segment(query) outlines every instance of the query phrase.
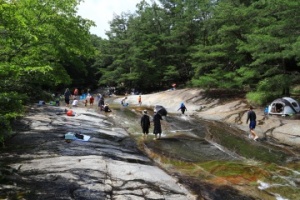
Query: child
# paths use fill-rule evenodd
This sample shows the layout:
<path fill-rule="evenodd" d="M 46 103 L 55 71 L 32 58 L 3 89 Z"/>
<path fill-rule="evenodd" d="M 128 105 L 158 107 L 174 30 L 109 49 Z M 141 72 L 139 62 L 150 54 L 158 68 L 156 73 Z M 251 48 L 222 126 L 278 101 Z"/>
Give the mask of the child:
<path fill-rule="evenodd" d="M 88 94 L 85 100 L 85 108 L 87 105 L 89 101 L 90 103 L 90 98 L 91 98 L 90 94 Z"/>
<path fill-rule="evenodd" d="M 99 102 L 98 101 L 98 106 L 100 109 L 101 112 L 104 108 L 104 98 L 105 97 L 101 96 Z"/>
<path fill-rule="evenodd" d="M 77 97 L 75 97 L 72 103 L 72 104 L 73 107 L 77 107 L 78 105 L 78 100 L 75 98 Z"/>
<path fill-rule="evenodd" d="M 142 103 L 141 96 L 142 95 L 139 95 L 138 99 L 138 103 L 140 107 Z"/>
<path fill-rule="evenodd" d="M 60 106 L 60 94 L 59 96 L 56 92 L 55 97 L 55 104 L 56 106 Z"/>
<path fill-rule="evenodd" d="M 128 102 L 127 104 L 126 101 L 127 97 L 125 97 L 121 100 L 121 104 L 124 106 L 128 106 Z"/>
<path fill-rule="evenodd" d="M 92 94 L 90 97 L 90 98 L 89 102 L 91 106 L 92 106 L 94 102 L 94 98 Z"/>

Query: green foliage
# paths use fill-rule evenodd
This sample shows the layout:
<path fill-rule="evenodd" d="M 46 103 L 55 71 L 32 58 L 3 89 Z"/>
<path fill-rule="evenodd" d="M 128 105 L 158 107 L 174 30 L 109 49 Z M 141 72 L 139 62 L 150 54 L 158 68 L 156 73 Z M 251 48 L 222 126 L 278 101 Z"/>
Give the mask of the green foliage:
<path fill-rule="evenodd" d="M 168 87 L 174 82 L 179 86 L 189 83 L 196 87 L 232 89 L 241 89 L 250 92 L 249 97 L 256 102 L 265 102 L 268 98 L 284 95 L 289 95 L 290 89 L 299 84 L 300 62 L 300 55 L 298 50 L 300 46 L 299 31 L 300 15 L 296 14 L 300 8 L 300 4 L 293 0 L 259 1 L 248 0 L 244 1 L 224 0 L 216 1 L 202 0 L 198 1 L 192 0 L 183 1 L 179 0 L 160 0 L 158 5 L 154 1 L 151 5 L 145 1 L 140 2 L 135 13 L 123 13 L 116 15 L 110 23 L 110 31 L 107 32 L 108 40 L 89 34 L 89 28 L 94 25 L 91 21 L 83 19 L 76 14 L 76 7 L 81 0 L 60 1 L 21 0 L 17 1 L 0 1 L 0 86 L 3 92 L 14 91 L 21 94 L 27 93 L 30 97 L 35 96 L 43 90 L 67 85 L 73 83 L 77 85 L 91 85 L 95 84 L 131 88 L 148 91 Z"/>
<path fill-rule="evenodd" d="M 50 2 L 43 0 L 19 0 L 17 1 L 0 1 L 0 86 L 1 90 L 0 97 L 0 115 L 4 125 L 1 130 L 1 136 L 0 140 L 4 140 L 4 132 L 9 132 L 11 120 L 21 115 L 23 111 L 23 105 L 28 102 L 40 98 L 47 98 L 42 91 L 46 89 L 53 89 L 57 86 L 71 83 L 75 73 L 70 76 L 70 71 L 74 71 L 78 70 L 82 74 L 85 68 L 84 63 L 94 55 L 94 48 L 91 42 L 91 37 L 89 33 L 89 29 L 94 23 L 89 20 L 83 19 L 76 14 L 76 7 L 80 2 L 80 0 L 70 0 L 66 1 L 54 0 Z M 68 68 L 72 64 L 72 69 Z"/>
<path fill-rule="evenodd" d="M 258 105 L 266 105 L 279 96 L 279 94 L 272 92 L 274 91 L 268 92 L 262 92 L 256 91 L 254 92 L 250 92 L 246 94 L 246 97 L 251 104 Z"/>
<path fill-rule="evenodd" d="M 217 80 L 210 76 L 203 76 L 202 78 L 198 79 L 194 79 L 191 81 L 194 87 L 195 86 L 207 88 L 216 88 L 217 86 Z"/>
<path fill-rule="evenodd" d="M 11 122 L 16 118 L 22 116 L 24 110 L 23 107 L 23 102 L 26 101 L 26 96 L 13 92 L 9 92 L 7 93 L 0 93 L 0 142 L 2 142 L 8 137 L 11 132 Z"/>

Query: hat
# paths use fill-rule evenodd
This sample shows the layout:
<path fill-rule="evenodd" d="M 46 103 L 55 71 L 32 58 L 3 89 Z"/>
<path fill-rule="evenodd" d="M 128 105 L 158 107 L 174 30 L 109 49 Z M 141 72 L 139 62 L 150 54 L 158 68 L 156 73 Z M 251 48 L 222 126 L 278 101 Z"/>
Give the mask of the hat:
<path fill-rule="evenodd" d="M 143 113 L 146 114 L 147 114 L 147 110 L 144 110 Z"/>

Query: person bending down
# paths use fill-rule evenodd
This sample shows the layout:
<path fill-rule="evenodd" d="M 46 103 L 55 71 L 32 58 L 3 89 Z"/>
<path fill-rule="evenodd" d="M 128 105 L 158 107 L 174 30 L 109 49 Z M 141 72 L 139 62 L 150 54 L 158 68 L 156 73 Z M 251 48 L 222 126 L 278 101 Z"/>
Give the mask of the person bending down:
<path fill-rule="evenodd" d="M 110 109 L 108 104 L 105 104 L 104 109 L 105 112 L 111 112 L 111 109 Z"/>

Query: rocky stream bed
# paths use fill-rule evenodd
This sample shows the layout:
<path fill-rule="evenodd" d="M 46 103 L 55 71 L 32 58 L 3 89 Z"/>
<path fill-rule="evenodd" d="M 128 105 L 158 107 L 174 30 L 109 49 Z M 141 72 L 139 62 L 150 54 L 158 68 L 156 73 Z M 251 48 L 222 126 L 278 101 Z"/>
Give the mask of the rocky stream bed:
<path fill-rule="evenodd" d="M 129 96 L 128 101 L 131 106 L 125 109 L 120 108 L 119 99 L 115 98 L 110 100 L 113 105 L 113 113 L 107 114 L 98 111 L 94 108 L 85 107 L 73 108 L 77 115 L 73 117 L 65 116 L 64 107 L 44 106 L 35 105 L 28 107 L 27 115 L 16 124 L 16 133 L 5 145 L 0 151 L 1 165 L 0 178 L 0 199 L 109 199 L 174 199 L 178 200 L 207 199 L 296 199 L 300 194 L 298 189 L 300 180 L 299 147 L 298 137 L 300 128 L 299 120 L 279 119 L 274 117 L 266 118 L 260 109 L 256 110 L 259 122 L 257 129 L 261 142 L 257 143 L 247 140 L 247 125 L 244 124 L 247 105 L 244 100 L 236 100 L 221 104 L 218 100 L 203 97 L 199 91 L 193 90 L 179 90 L 170 92 L 142 96 L 143 107 L 135 107 L 137 95 Z M 172 137 L 167 137 L 163 140 L 154 142 L 151 138 L 145 141 L 141 139 L 138 123 L 133 121 L 139 118 L 142 108 L 150 109 L 157 104 L 162 104 L 172 113 L 177 113 L 177 107 L 182 100 L 186 103 L 188 110 L 187 117 L 173 115 L 163 127 L 166 133 L 172 133 Z M 88 141 L 72 140 L 65 140 L 64 135 L 69 132 L 84 134 L 91 137 Z M 178 129 L 177 123 L 181 129 L 189 130 L 197 136 L 192 138 L 187 134 L 178 134 L 174 137 L 171 129 Z M 193 125 L 191 118 L 205 120 L 210 125 L 203 128 Z M 201 148 L 206 148 L 207 156 L 206 160 L 192 160 L 201 156 Z M 244 159 L 242 155 L 244 150 L 252 152 L 248 156 L 255 159 Z M 266 189 L 260 189 L 267 181 L 276 183 Z M 197 146 L 200 153 L 188 153 Z M 214 150 L 210 159 L 209 151 L 217 147 L 223 151 Z M 181 151 L 177 154 L 172 153 L 174 146 Z M 256 156 L 256 152 L 262 152 L 262 158 Z M 225 129 L 230 129 L 230 134 L 224 134 Z M 221 147 L 234 146 L 234 150 Z M 202 129 L 208 131 L 209 135 L 202 133 Z M 215 155 L 224 157 L 216 159 Z M 188 158 L 191 154 L 195 157 Z M 186 123 L 188 118 L 190 125 Z M 234 141 L 234 144 L 227 141 Z"/>

